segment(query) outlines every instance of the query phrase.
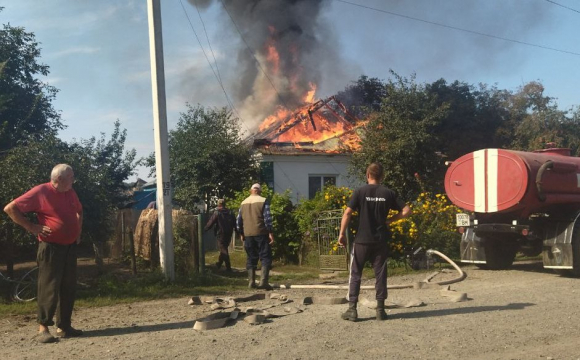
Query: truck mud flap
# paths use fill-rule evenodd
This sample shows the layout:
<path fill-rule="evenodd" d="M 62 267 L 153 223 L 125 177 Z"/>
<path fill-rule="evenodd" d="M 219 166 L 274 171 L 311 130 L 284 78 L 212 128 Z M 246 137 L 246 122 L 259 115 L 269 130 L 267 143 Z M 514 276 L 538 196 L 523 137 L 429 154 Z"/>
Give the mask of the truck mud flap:
<path fill-rule="evenodd" d="M 568 222 L 555 222 L 546 224 L 543 239 L 543 250 L 542 255 L 544 268 L 555 269 L 573 269 L 573 257 L 572 240 L 575 224 L 578 220 L 578 217 L 574 221 Z"/>
<path fill-rule="evenodd" d="M 485 251 L 483 246 L 482 239 L 475 234 L 473 228 L 466 228 L 465 232 L 462 235 L 460 247 L 461 255 L 461 262 L 466 263 L 485 264 L 486 262 Z"/>

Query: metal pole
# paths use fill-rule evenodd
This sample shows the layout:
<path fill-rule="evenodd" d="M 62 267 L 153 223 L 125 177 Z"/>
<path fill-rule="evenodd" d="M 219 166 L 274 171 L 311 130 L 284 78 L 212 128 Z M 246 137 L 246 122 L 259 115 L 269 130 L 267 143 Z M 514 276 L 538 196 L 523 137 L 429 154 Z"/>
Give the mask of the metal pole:
<path fill-rule="evenodd" d="M 169 162 L 168 139 L 165 86 L 161 19 L 160 6 L 160 0 L 148 0 L 148 13 L 150 48 L 154 127 L 155 153 L 156 161 L 157 201 L 159 228 L 159 240 L 160 264 L 166 279 L 171 281 L 175 280 L 174 263 L 174 250 L 173 245 L 171 188 Z"/>
<path fill-rule="evenodd" d="M 202 274 L 205 272 L 205 250 L 203 238 L 203 224 L 205 219 L 204 218 L 203 213 L 198 214 L 198 246 L 199 252 L 198 250 L 199 258 L 199 273 Z"/>

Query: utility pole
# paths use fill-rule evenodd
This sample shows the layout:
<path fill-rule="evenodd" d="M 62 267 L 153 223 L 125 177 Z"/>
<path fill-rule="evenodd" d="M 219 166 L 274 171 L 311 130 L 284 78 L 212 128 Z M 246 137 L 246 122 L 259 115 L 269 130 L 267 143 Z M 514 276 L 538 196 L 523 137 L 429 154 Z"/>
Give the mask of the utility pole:
<path fill-rule="evenodd" d="M 174 281 L 175 277 L 174 264 L 174 249 L 173 245 L 171 188 L 169 162 L 168 137 L 164 72 L 161 16 L 160 9 L 160 0 L 147 0 L 150 46 L 152 90 L 156 170 L 158 221 L 160 264 L 167 280 Z"/>

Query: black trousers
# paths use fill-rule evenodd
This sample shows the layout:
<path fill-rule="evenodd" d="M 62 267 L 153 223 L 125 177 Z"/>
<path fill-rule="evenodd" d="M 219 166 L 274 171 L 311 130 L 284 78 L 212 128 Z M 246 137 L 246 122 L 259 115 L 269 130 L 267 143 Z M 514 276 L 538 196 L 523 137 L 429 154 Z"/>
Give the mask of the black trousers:
<path fill-rule="evenodd" d="M 56 312 L 56 326 L 62 329 L 66 329 L 71 326 L 71 318 L 75 300 L 76 290 L 77 248 L 76 242 L 70 245 L 62 245 L 44 242 L 40 242 L 37 254 L 37 262 L 39 267 L 38 280 L 38 292 L 37 296 L 38 310 L 38 315 L 37 322 L 42 325 L 47 326 L 55 325 L 53 318 Z"/>
<path fill-rule="evenodd" d="M 262 267 L 266 267 L 271 268 L 272 258 L 272 251 L 271 246 L 269 243 L 269 235 L 261 235 L 257 236 L 245 236 L 244 246 L 247 256 L 247 260 L 246 269 L 257 269 L 258 260 L 260 260 Z"/>
<path fill-rule="evenodd" d="M 358 297 L 360 292 L 361 278 L 363 269 L 366 261 L 370 261 L 372 265 L 375 275 L 376 300 L 383 301 L 387 299 L 387 268 L 386 266 L 388 250 L 388 246 L 386 242 L 374 244 L 361 244 L 355 243 L 352 248 L 351 253 L 348 299 L 349 302 L 358 302 Z"/>
<path fill-rule="evenodd" d="M 231 242 L 231 233 L 229 237 L 221 238 L 223 237 L 221 237 L 217 239 L 217 243 L 219 250 L 220 254 L 219 255 L 218 262 L 221 266 L 222 262 L 225 262 L 226 268 L 231 269 L 231 265 L 230 261 L 229 252 L 228 248 Z"/>

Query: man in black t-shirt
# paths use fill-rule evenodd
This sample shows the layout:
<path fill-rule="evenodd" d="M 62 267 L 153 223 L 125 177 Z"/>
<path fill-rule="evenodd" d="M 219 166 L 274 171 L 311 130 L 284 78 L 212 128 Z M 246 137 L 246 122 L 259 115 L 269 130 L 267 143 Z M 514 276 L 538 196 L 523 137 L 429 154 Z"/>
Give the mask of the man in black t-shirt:
<path fill-rule="evenodd" d="M 359 211 L 359 224 L 356 236 L 350 254 L 350 270 L 348 299 L 350 308 L 341 316 L 344 320 L 357 321 L 357 305 L 361 282 L 362 271 L 367 260 L 372 263 L 376 279 L 375 283 L 377 304 L 376 315 L 376 320 L 385 320 L 387 316 L 384 310 L 384 303 L 387 297 L 386 275 L 386 264 L 388 252 L 388 241 L 391 236 L 389 228 L 389 223 L 405 218 L 411 214 L 411 209 L 399 198 L 395 192 L 380 184 L 384 174 L 382 165 L 373 163 L 367 167 L 366 174 L 368 184 L 355 190 L 342 217 L 341 226 L 338 242 L 341 247 L 346 246 L 346 231 L 353 211 Z M 399 212 L 387 220 L 388 214 L 391 209 Z"/>

